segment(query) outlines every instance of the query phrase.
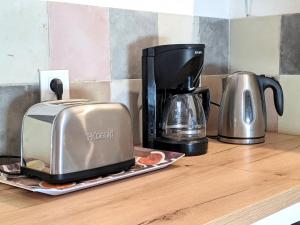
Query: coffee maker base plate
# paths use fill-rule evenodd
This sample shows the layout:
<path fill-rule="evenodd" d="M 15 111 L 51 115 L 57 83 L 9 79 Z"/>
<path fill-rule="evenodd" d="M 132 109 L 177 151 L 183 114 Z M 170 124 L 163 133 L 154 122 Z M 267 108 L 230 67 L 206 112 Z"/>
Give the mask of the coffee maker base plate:
<path fill-rule="evenodd" d="M 207 153 L 208 143 L 208 138 L 206 137 L 198 140 L 192 141 L 177 141 L 165 138 L 158 138 L 156 139 L 154 144 L 154 148 L 162 150 L 166 150 L 183 153 L 187 156 L 193 156 L 202 155 Z"/>
<path fill-rule="evenodd" d="M 218 136 L 218 140 L 225 143 L 236 144 L 248 145 L 255 144 L 263 143 L 265 141 L 265 137 L 251 138 L 246 139 L 248 138 L 243 139 L 245 138 L 231 138 L 222 136 Z"/>

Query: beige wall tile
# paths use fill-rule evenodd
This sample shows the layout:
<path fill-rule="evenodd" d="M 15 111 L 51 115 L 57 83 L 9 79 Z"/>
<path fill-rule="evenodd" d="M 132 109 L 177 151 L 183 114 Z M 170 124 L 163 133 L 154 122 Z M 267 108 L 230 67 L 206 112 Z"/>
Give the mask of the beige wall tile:
<path fill-rule="evenodd" d="M 1 29 L 0 36 L 0 66 L 1 70 L 0 83 L 38 83 L 39 79 L 38 73 L 38 69 L 43 70 L 48 69 L 49 48 L 48 39 L 48 28 L 47 3 L 45 2 L 33 0 L 15 0 L 13 1 L 1 1 L 0 5 L 0 25 Z"/>
<path fill-rule="evenodd" d="M 199 28 L 196 31 L 195 28 L 197 27 L 195 23 L 198 23 L 198 20 L 195 20 L 193 16 L 176 15 L 170 14 L 164 14 L 160 13 L 162 14 L 158 14 L 158 26 L 159 40 L 159 44 L 174 44 L 191 43 L 195 43 L 196 40 L 195 37 L 196 32 L 198 32 Z"/>
<path fill-rule="evenodd" d="M 222 95 L 222 78 L 226 76 L 224 75 L 210 75 L 206 76 L 202 76 L 202 86 L 206 86 L 210 88 L 211 101 L 216 102 L 214 103 L 220 104 Z M 218 131 L 218 121 L 219 107 L 215 106 L 216 105 L 211 104 L 211 108 L 209 117 L 207 125 L 207 134 L 210 135 L 217 135 Z"/>
<path fill-rule="evenodd" d="M 265 92 L 266 109 L 267 113 L 267 131 L 273 132 L 277 132 L 278 130 L 278 115 L 275 108 L 274 101 L 273 93 L 271 89 L 267 89 Z"/>
<path fill-rule="evenodd" d="M 280 52 L 279 54 L 280 34 L 280 16 L 272 16 L 268 17 L 252 17 L 240 19 L 234 19 L 230 21 L 230 71 L 232 72 L 240 70 L 251 71 L 259 74 L 263 73 L 270 74 L 279 74 L 279 60 Z"/>
<path fill-rule="evenodd" d="M 110 82 L 75 82 L 70 84 L 70 97 L 72 98 L 83 99 L 87 99 L 99 101 L 108 102 L 110 101 Z"/>
<path fill-rule="evenodd" d="M 282 117 L 279 117 L 278 125 L 278 129 L 280 133 L 299 135 L 300 135 L 300 106 L 299 102 L 300 94 L 299 90 L 300 84 L 300 76 L 298 75 L 280 75 L 280 82 L 282 86 L 284 95 L 284 112 Z"/>
<path fill-rule="evenodd" d="M 125 79 L 121 80 L 113 80 L 111 83 L 111 101 L 115 102 L 119 102 L 125 104 L 128 108 L 131 114 L 133 125 L 134 144 L 140 144 L 141 142 L 141 138 L 142 130 L 141 128 L 142 124 L 141 125 L 142 120 L 141 115 L 142 117 L 142 95 L 141 97 L 142 91 L 142 80 L 140 79 Z"/>

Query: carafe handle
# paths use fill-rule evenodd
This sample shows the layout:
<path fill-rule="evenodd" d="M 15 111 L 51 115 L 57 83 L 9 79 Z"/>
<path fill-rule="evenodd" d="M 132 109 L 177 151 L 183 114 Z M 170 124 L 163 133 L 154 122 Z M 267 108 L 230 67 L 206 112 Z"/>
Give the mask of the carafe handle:
<path fill-rule="evenodd" d="M 278 113 L 281 117 L 283 113 L 284 103 L 283 92 L 281 86 L 278 81 L 277 82 L 274 78 L 270 78 L 263 76 L 265 75 L 260 75 L 262 76 L 258 76 L 258 79 L 261 91 L 262 91 L 262 95 L 264 93 L 265 89 L 270 88 L 273 90 L 274 102 L 277 113 Z"/>
<path fill-rule="evenodd" d="M 208 121 L 210 109 L 210 92 L 208 87 L 198 87 L 198 89 L 197 87 L 193 93 L 197 94 L 202 95 L 202 105 L 204 110 L 206 121 Z"/>

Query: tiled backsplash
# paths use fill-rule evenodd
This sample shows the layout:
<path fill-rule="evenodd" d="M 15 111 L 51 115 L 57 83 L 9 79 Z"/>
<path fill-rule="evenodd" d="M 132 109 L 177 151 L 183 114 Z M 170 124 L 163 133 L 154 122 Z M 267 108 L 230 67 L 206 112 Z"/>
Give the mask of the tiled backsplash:
<path fill-rule="evenodd" d="M 140 117 L 139 119 L 142 102 L 142 98 L 141 94 L 142 90 L 142 83 L 141 79 L 125 79 L 121 80 L 113 80 L 111 83 L 111 100 L 115 102 L 120 102 L 128 106 L 132 118 L 133 124 L 134 139 L 134 143 L 138 144 L 141 140 L 141 135 L 140 137 L 141 130 L 139 125 L 140 119 Z"/>
<path fill-rule="evenodd" d="M 71 98 L 85 98 L 101 101 L 115 101 L 124 103 L 128 106 L 133 118 L 134 140 L 136 144 L 140 143 L 141 137 L 141 56 L 143 48 L 161 44 L 190 43 L 206 43 L 204 74 L 209 75 L 203 77 L 203 84 L 207 84 L 211 89 L 213 101 L 219 102 L 221 96 L 220 75 L 237 70 L 249 70 L 259 74 L 266 73 L 272 76 L 282 74 L 300 74 L 300 65 L 297 60 L 300 53 L 298 42 L 300 19 L 299 15 L 276 16 L 230 20 L 222 19 L 156 13 L 52 2 L 46 2 L 34 0 L 1 1 L 0 14 L 0 25 L 4 32 L 0 32 L 0 66 L 1 70 L 0 83 L 0 109 L 1 113 L 0 134 L 0 154 L 18 154 L 20 145 L 20 131 L 22 117 L 26 109 L 31 105 L 39 101 L 38 84 L 38 70 L 57 69 L 68 69 L 70 73 L 70 92 Z M 299 129 L 291 129 L 290 116 L 296 119 L 297 111 L 292 110 L 293 89 L 289 89 L 289 85 L 294 85 L 299 81 L 291 76 L 286 75 L 279 78 L 282 82 L 285 93 L 285 113 L 277 126 L 277 118 L 272 101 L 272 95 L 269 90 L 267 94 L 268 118 L 268 129 L 276 132 L 279 125 L 279 131 L 300 134 Z M 213 106 L 208 126 L 209 131 L 215 132 L 217 126 L 216 122 L 218 109 Z"/>
<path fill-rule="evenodd" d="M 198 17 L 183 16 L 179 15 L 159 14 L 159 27 L 158 25 L 159 33 L 159 44 L 194 43 L 205 43 L 205 59 L 203 74 L 224 74 L 228 73 L 229 40 L 229 21 L 225 19 Z"/>
<path fill-rule="evenodd" d="M 280 74 L 300 74 L 300 65 L 299 61 L 300 57 L 300 43 L 299 45 L 300 39 L 299 40 L 300 34 L 300 14 L 295 14 L 291 15 L 286 15 L 282 16 L 281 20 L 282 28 L 281 32 L 280 59 Z"/>
<path fill-rule="evenodd" d="M 141 50 L 146 47 L 158 45 L 158 17 L 156 13 L 134 11 L 117 9 L 110 9 L 109 13 L 110 15 L 110 35 L 111 59 L 112 79 L 140 79 L 142 70 L 141 65 Z"/>
<path fill-rule="evenodd" d="M 300 79 L 296 76 L 300 74 L 300 41 L 299 37 L 300 33 L 300 14 L 291 14 L 291 15 L 256 17 L 252 17 L 240 19 L 234 19 L 230 21 L 230 73 L 239 70 L 247 70 L 252 71 L 258 74 L 266 74 L 270 76 L 276 76 L 282 86 L 284 95 L 284 113 L 282 117 L 278 117 L 274 108 L 273 97 L 271 89 L 266 91 L 267 99 L 267 103 L 269 130 L 277 130 L 281 133 L 294 134 L 300 135 L 300 124 L 298 124 L 300 112 L 297 108 L 297 100 L 300 96 L 296 88 L 300 86 Z"/>
<path fill-rule="evenodd" d="M 280 16 L 271 16 L 269 17 L 254 17 L 230 20 L 230 71 L 232 72 L 240 70 L 251 71 L 259 74 L 264 73 L 272 75 L 279 75 L 279 59 L 280 55 L 279 51 L 280 41 Z"/>
<path fill-rule="evenodd" d="M 2 2 L 0 9 L 0 23 L 2 30 L 0 37 L 0 52 L 1 72 L 0 83 L 7 86 L 0 86 L 1 95 L 0 108 L 2 114 L 0 128 L 0 153 L 15 154 L 19 152 L 22 115 L 29 106 L 39 101 L 38 84 L 38 70 L 57 69 L 66 69 L 70 71 L 70 98 L 84 98 L 106 102 L 111 101 L 121 102 L 127 105 L 132 115 L 134 132 L 134 141 L 137 145 L 141 140 L 141 59 L 142 49 L 160 44 L 181 43 L 205 43 L 207 54 L 205 71 L 210 74 L 228 73 L 228 52 L 229 20 L 157 13 L 118 9 L 53 2 L 44 2 L 36 0 L 16 0 L 12 2 Z"/>
<path fill-rule="evenodd" d="M 287 133 L 292 134 L 299 135 L 300 133 L 300 106 L 299 102 L 300 94 L 299 88 L 300 86 L 300 76 L 298 75 L 290 76 L 292 75 L 281 75 L 280 77 L 280 81 L 282 86 L 285 97 L 284 99 L 285 109 L 283 116 L 279 118 L 278 128 L 279 132 Z"/>
<path fill-rule="evenodd" d="M 110 62 L 109 39 L 109 10 L 105 8 L 68 4 L 48 2 L 48 7 L 49 27 L 50 69 L 68 69 L 70 73 L 70 81 L 97 81 L 110 80 Z"/>
<path fill-rule="evenodd" d="M 15 86 L 1 86 L 0 89 L 0 145 L 0 154 L 19 154 L 20 150 L 20 139 L 22 118 L 26 111 L 28 107 L 39 101 L 39 96 L 38 87 L 35 85 L 17 85 Z"/>
<path fill-rule="evenodd" d="M 224 19 L 204 18 L 198 18 L 199 22 L 198 29 L 199 27 L 197 43 L 203 43 L 206 45 L 205 52 L 204 67 L 203 74 L 227 74 L 228 72 L 229 43 L 229 21 Z"/>
<path fill-rule="evenodd" d="M 38 83 L 38 68 L 48 69 L 48 58 L 49 54 L 48 41 L 48 28 L 47 7 L 47 3 L 35 0 L 33 1 L 13 0 L 15 1 L 1 1 L 0 6 L 0 25 L 1 29 L 0 36 L 0 67 L 1 69 L 0 84 L 15 83 Z"/>

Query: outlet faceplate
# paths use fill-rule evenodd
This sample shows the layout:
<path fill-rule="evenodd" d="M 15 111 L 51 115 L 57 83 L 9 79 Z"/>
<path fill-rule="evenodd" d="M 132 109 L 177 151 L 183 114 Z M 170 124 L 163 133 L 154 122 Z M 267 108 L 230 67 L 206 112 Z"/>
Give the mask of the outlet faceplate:
<path fill-rule="evenodd" d="M 56 78 L 61 80 L 63 84 L 63 92 L 62 99 L 68 99 L 70 98 L 69 91 L 69 71 L 67 70 L 46 70 L 44 71 L 39 71 L 40 79 L 40 97 L 41 101 L 57 100 L 55 93 L 51 90 L 50 86 L 50 82 L 54 79 Z"/>

